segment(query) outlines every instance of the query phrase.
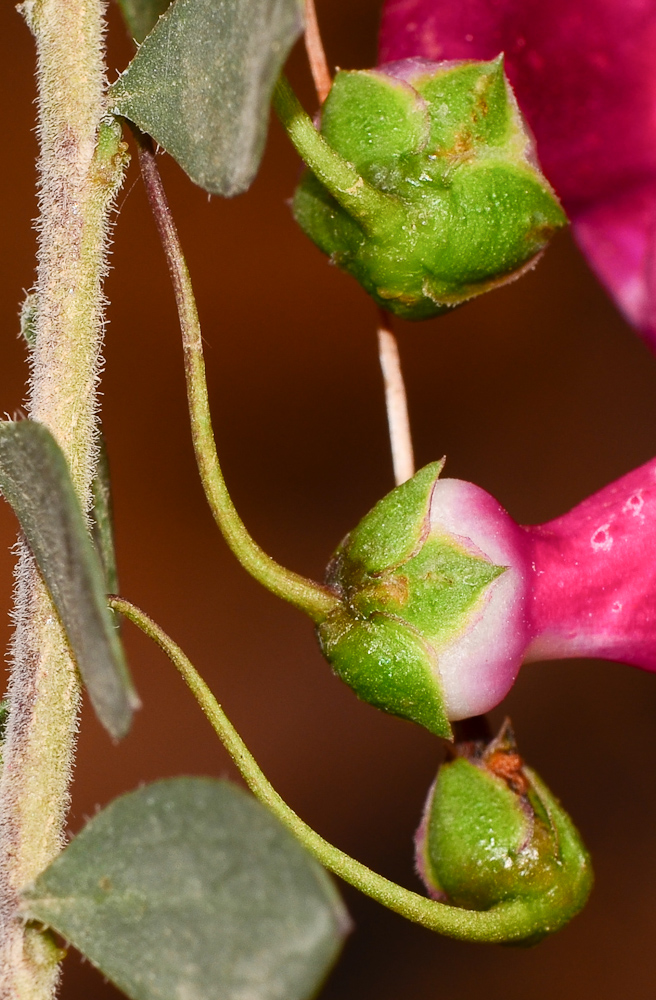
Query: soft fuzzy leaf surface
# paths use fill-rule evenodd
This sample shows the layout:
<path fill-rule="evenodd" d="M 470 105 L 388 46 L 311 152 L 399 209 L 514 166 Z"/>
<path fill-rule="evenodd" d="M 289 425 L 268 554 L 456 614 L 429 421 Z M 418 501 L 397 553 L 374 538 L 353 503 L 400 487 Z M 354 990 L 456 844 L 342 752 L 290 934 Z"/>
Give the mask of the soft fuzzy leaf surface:
<path fill-rule="evenodd" d="M 162 781 L 122 796 L 93 818 L 24 895 L 27 914 L 57 930 L 133 1000 L 301 1000 L 314 994 L 336 957 L 347 922 L 341 902 L 327 874 L 268 811 L 247 794 L 232 785 L 207 778 L 176 778 Z"/>
<path fill-rule="evenodd" d="M 0 490 L 15 512 L 57 610 L 79 670 L 99 719 L 112 736 L 119 739 L 129 728 L 133 710 L 140 705 L 130 679 L 117 631 L 107 605 L 103 568 L 87 530 L 64 455 L 48 430 L 36 421 L 0 422 Z"/>
<path fill-rule="evenodd" d="M 231 196 L 248 189 L 257 171 L 265 142 L 271 93 L 288 53 L 303 27 L 302 6 L 298 0 L 176 0 L 145 40 L 127 70 L 111 88 L 110 109 L 133 122 L 173 156 L 195 182 L 212 193 Z"/>

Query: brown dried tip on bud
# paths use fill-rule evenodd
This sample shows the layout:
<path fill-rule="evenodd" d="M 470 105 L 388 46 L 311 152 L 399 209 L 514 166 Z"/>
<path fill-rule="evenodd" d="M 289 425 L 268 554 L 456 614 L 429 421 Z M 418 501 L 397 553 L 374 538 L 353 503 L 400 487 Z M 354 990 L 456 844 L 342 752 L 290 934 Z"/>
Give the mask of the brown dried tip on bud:
<path fill-rule="evenodd" d="M 531 943 L 560 928 L 584 906 L 592 884 L 591 861 L 570 818 L 534 772 L 526 766 L 519 753 L 510 721 L 506 719 L 497 737 L 491 741 L 481 732 L 471 732 L 472 726 L 463 726 L 450 757 L 442 766 L 428 798 L 424 817 L 416 838 L 418 870 L 432 896 L 450 904 L 472 910 L 488 910 L 503 903 L 520 902 L 527 912 L 527 926 L 532 927 L 525 940 Z"/>

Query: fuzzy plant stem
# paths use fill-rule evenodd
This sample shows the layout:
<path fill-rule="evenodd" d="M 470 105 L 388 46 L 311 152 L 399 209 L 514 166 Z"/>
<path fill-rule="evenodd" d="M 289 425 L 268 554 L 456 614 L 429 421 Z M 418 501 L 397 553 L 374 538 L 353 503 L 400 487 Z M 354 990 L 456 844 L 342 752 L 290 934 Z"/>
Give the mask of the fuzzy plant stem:
<path fill-rule="evenodd" d="M 40 205 L 38 266 L 34 305 L 34 341 L 30 352 L 31 374 L 27 411 L 30 419 L 46 424 L 66 455 L 81 506 L 88 511 L 97 453 L 97 386 L 103 330 L 102 278 L 104 274 L 110 206 L 122 179 L 126 156 L 117 125 L 103 123 L 105 86 L 103 0 L 26 0 L 21 9 L 36 38 L 40 152 Z M 9 691 L 10 708 L 0 787 L 0 1000 L 49 1000 L 57 986 L 59 953 L 51 939 L 37 930 L 24 927 L 17 914 L 17 894 L 56 856 L 62 846 L 78 720 L 80 682 L 61 627 L 26 544 L 20 541 L 15 600 L 15 623 Z"/>
<path fill-rule="evenodd" d="M 147 194 L 166 256 L 175 295 L 183 341 L 188 400 L 193 442 L 198 468 L 207 500 L 216 522 L 227 543 L 243 567 L 267 589 L 305 612 L 317 623 L 323 621 L 339 603 L 337 597 L 327 588 L 284 568 L 264 552 L 251 537 L 236 510 L 228 491 L 219 462 L 213 433 L 206 380 L 200 323 L 189 273 L 158 169 L 150 138 L 136 133 L 141 170 Z"/>

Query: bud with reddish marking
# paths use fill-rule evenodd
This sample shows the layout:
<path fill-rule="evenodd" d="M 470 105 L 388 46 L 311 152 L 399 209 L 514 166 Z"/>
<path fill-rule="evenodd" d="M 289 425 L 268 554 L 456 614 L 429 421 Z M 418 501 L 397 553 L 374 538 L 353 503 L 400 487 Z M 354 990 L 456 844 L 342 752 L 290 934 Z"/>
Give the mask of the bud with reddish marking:
<path fill-rule="evenodd" d="M 540 779 L 520 758 L 508 719 L 496 739 L 488 743 L 480 742 L 456 744 L 454 757 L 442 765 L 427 800 L 424 816 L 416 838 L 417 868 L 432 897 L 466 909 L 487 910 L 500 904 L 520 901 L 535 915 L 537 928 L 526 943 L 532 943 L 562 927 L 583 907 L 591 890 L 593 877 L 589 856 L 571 820 Z"/>
<path fill-rule="evenodd" d="M 532 142 L 503 71 L 502 57 L 486 62 L 434 63 L 419 59 L 390 64 L 371 71 L 339 71 L 321 112 L 321 132 L 331 147 L 358 170 L 360 181 L 383 194 L 374 217 L 363 219 L 352 211 L 327 172 L 320 180 L 308 170 L 294 196 L 294 214 L 301 227 L 336 264 L 353 275 L 382 307 L 408 319 L 428 318 L 517 276 L 535 261 L 555 231 L 567 223 L 559 202 L 537 166 Z"/>

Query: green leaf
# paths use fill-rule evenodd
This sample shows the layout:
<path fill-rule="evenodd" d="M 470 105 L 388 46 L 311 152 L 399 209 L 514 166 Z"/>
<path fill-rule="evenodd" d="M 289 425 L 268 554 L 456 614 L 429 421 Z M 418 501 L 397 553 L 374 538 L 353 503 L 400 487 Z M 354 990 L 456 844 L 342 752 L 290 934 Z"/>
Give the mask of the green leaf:
<path fill-rule="evenodd" d="M 98 718 L 114 738 L 121 738 L 129 729 L 133 710 L 139 706 L 128 671 L 119 637 L 107 605 L 103 569 L 86 527 L 64 455 L 48 430 L 36 421 L 0 422 L 0 489 L 16 514 L 65 630 L 70 647 Z"/>
<path fill-rule="evenodd" d="M 247 190 L 256 174 L 264 146 L 272 91 L 290 48 L 304 27 L 301 0 L 176 0 L 155 26 L 124 73 L 110 89 L 109 110 L 132 121 L 172 155 L 193 180 L 211 193 L 231 196 Z"/>
<path fill-rule="evenodd" d="M 230 784 L 207 778 L 170 778 L 119 797 L 93 819 L 23 895 L 25 915 L 46 924 L 67 939 L 133 1000 L 211 1000 L 301 1000 L 314 994 L 337 955 L 349 921 L 330 878 L 280 823 L 249 795 Z"/>
<path fill-rule="evenodd" d="M 101 434 L 97 469 L 92 485 L 92 535 L 104 572 L 106 593 L 117 594 L 119 589 L 118 582 L 118 575 L 114 543 L 112 499 L 109 466 L 105 439 Z"/>
<path fill-rule="evenodd" d="M 158 19 L 170 5 L 171 0 L 118 0 L 118 4 L 129 31 L 135 41 L 140 44 L 156 24 Z"/>

